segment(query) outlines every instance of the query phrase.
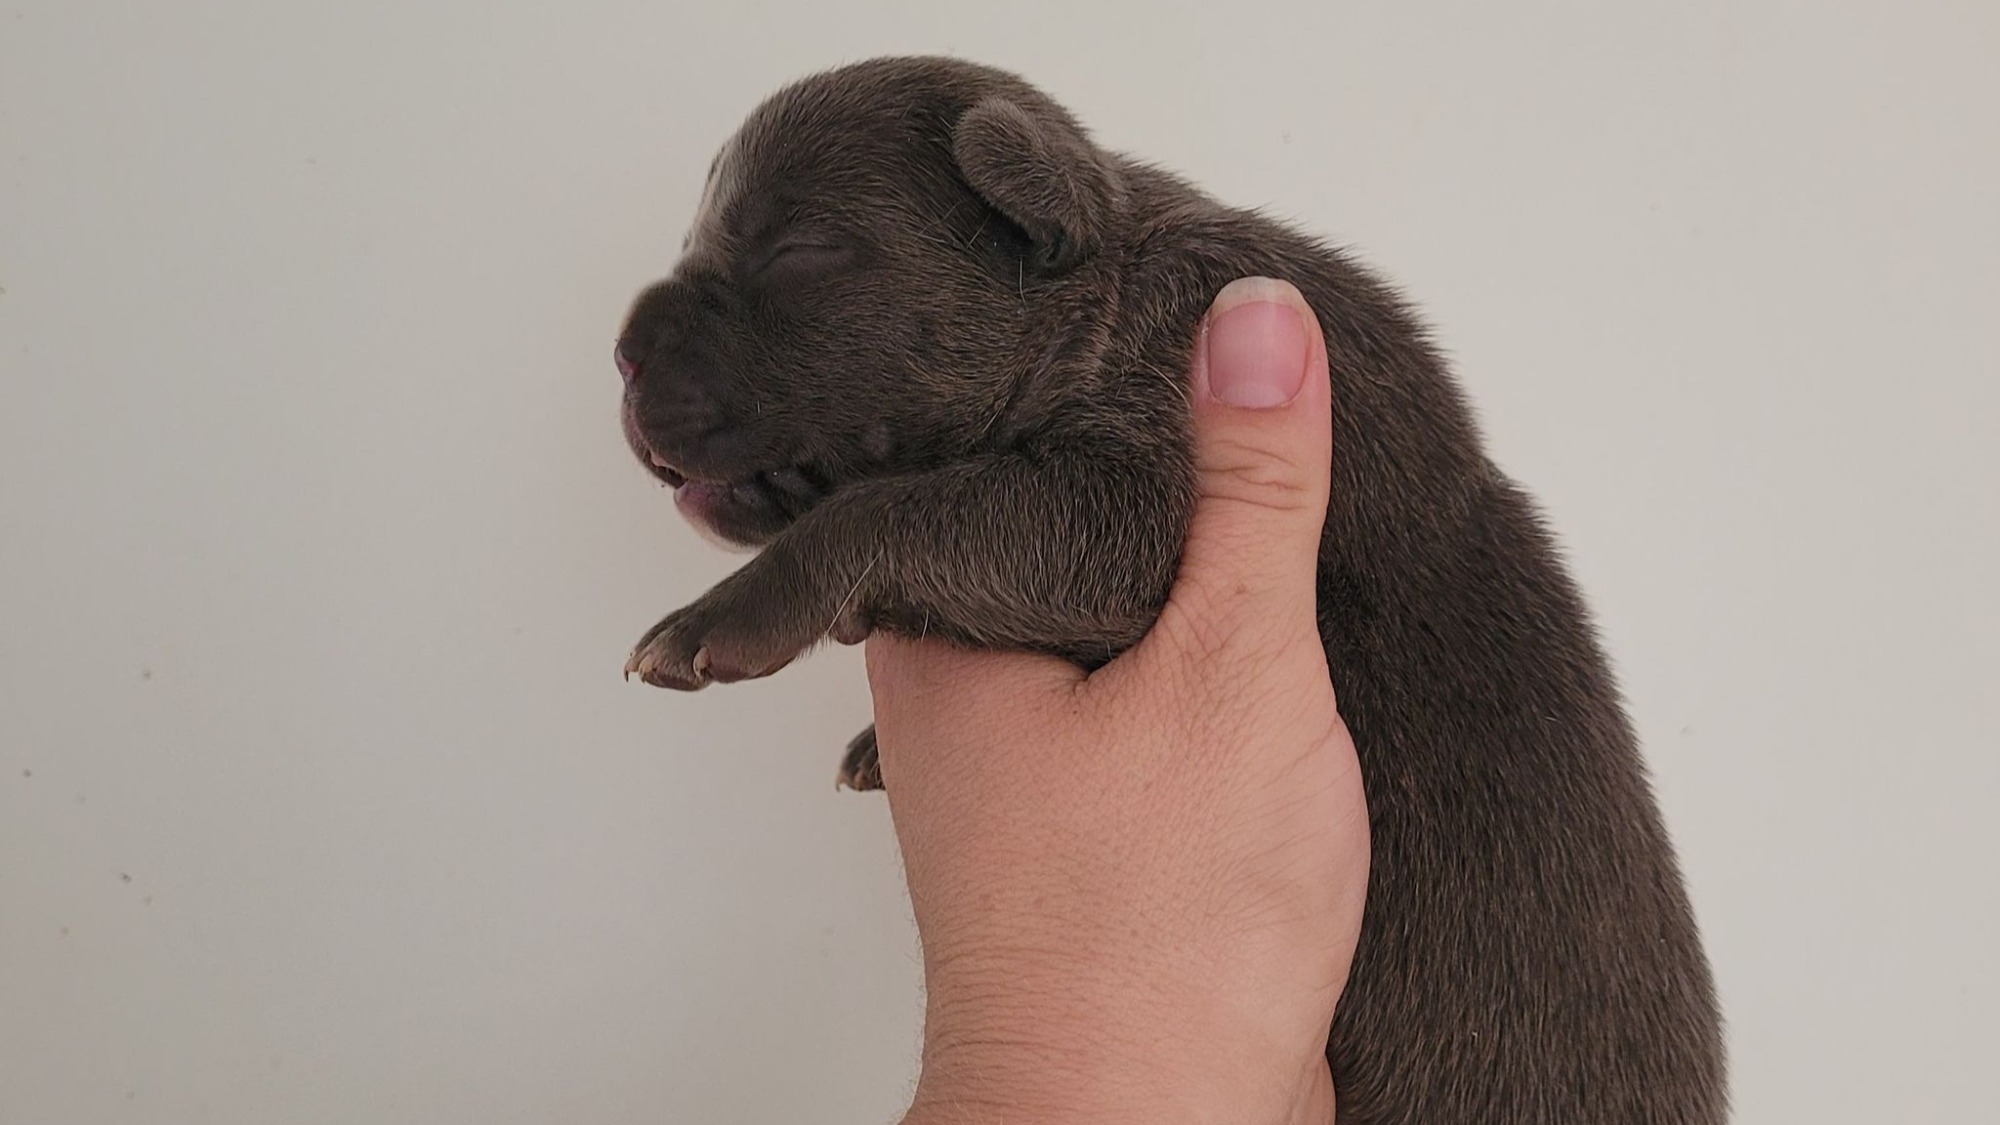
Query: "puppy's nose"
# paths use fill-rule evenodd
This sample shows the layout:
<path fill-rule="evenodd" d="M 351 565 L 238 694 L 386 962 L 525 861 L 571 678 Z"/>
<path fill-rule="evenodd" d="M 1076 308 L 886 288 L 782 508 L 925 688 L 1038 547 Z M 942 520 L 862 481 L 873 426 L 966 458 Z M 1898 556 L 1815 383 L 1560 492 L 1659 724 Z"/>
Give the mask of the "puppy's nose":
<path fill-rule="evenodd" d="M 625 382 L 629 383 L 637 377 L 639 369 L 637 363 L 630 355 L 623 340 L 615 341 L 613 355 L 616 368 Z"/>

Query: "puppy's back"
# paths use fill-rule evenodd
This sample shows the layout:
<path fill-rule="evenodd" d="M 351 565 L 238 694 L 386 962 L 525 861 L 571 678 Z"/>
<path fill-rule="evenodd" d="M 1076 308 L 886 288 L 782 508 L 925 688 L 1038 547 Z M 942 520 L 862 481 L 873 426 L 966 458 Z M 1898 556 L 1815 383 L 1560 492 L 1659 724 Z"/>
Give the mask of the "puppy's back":
<path fill-rule="evenodd" d="M 1320 625 L 1334 681 L 1362 760 L 1375 850 L 1362 940 L 1329 1046 L 1343 1122 L 1527 1124 L 1533 1122 L 1719 1123 L 1726 1115 L 1723 1049 L 1710 971 L 1630 725 L 1583 603 L 1529 499 L 1485 457 L 1467 406 L 1415 320 L 1384 285 L 1337 253 L 1264 218 L 1224 208 L 1174 178 L 1134 164 L 1124 170 L 1137 216 L 1122 319 L 1139 379 L 1180 368 L 1206 299 L 1235 276 L 1270 275 L 1296 283 L 1323 323 L 1334 382 L 1335 480 L 1320 562 Z"/>

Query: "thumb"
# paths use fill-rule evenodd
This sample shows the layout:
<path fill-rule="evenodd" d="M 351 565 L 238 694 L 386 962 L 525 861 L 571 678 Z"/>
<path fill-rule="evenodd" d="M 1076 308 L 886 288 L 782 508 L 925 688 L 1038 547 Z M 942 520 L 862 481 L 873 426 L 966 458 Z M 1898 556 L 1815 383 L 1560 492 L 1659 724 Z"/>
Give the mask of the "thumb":
<path fill-rule="evenodd" d="M 1242 649 L 1253 659 L 1307 638 L 1316 646 L 1316 579 L 1319 541 L 1328 505 L 1332 436 L 1328 359 L 1318 320 L 1294 286 L 1262 277 L 1231 282 L 1216 298 L 1199 333 L 1193 355 L 1194 432 L 1198 493 L 1179 576 L 1155 636 L 1180 656 L 1211 657 L 1220 649 Z"/>

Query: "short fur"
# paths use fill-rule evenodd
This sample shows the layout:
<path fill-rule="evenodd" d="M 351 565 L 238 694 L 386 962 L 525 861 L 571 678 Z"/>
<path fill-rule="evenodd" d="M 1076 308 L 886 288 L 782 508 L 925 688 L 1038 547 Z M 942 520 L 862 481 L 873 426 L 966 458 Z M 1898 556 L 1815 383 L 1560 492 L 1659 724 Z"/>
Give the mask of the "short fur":
<path fill-rule="evenodd" d="M 1175 574 L 1195 493 L 1186 382 L 1192 336 L 1214 294 L 1235 277 L 1264 274 L 1297 284 L 1321 320 L 1331 363 L 1336 426 L 1332 498 L 1320 551 L 1319 626 L 1364 770 L 1374 850 L 1362 941 L 1328 1046 L 1342 1124 L 1708 1123 L 1725 1119 L 1724 1057 L 1708 965 L 1632 734 L 1585 610 L 1528 498 L 1486 458 L 1467 407 L 1413 315 L 1383 283 L 1336 251 L 1260 215 L 1223 206 L 1172 175 L 1101 150 L 1063 109 L 1013 75 L 948 59 L 883 59 L 821 74 L 787 88 L 756 109 L 713 166 L 701 214 L 673 274 L 637 300 L 619 341 L 629 442 L 699 524 L 762 553 L 643 638 L 628 671 L 680 690 L 772 673 L 830 634 L 851 642 L 874 628 L 1058 655 L 1094 669 L 1137 641 L 1157 618 Z M 863 732 L 844 770 L 849 781 L 873 784 L 873 734 Z"/>

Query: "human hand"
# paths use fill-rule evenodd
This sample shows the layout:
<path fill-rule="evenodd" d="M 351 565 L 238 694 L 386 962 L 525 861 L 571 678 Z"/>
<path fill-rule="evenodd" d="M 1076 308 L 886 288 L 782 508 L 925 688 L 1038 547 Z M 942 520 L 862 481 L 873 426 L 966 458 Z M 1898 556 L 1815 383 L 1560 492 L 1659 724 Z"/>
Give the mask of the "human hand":
<path fill-rule="evenodd" d="M 1367 876 L 1368 823 L 1353 744 L 1338 713 L 1316 624 L 1316 560 L 1328 495 L 1331 432 L 1327 357 L 1316 319 L 1292 286 L 1254 278 L 1229 285 L 1215 301 L 1195 349 L 1193 379 L 1200 494 L 1176 587 L 1157 625 L 1137 647 L 1091 675 L 1051 658 L 978 652 L 878 635 L 867 642 L 882 767 L 924 951 L 927 1003 L 922 1075 L 906 1122 L 1331 1122 L 1334 1094 L 1323 1051 L 1358 935 Z"/>

